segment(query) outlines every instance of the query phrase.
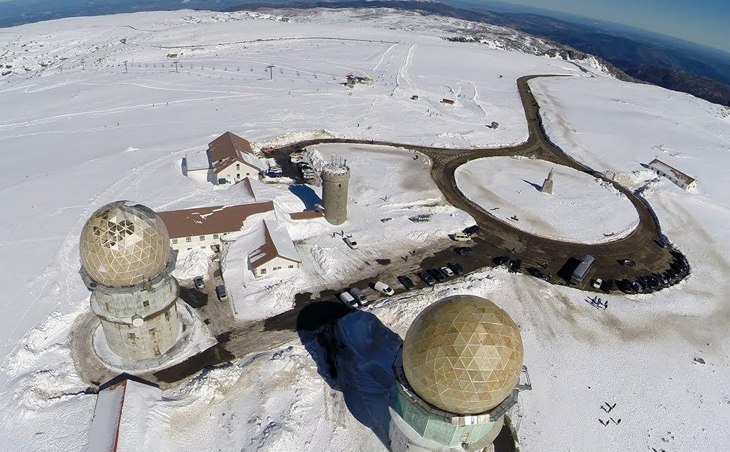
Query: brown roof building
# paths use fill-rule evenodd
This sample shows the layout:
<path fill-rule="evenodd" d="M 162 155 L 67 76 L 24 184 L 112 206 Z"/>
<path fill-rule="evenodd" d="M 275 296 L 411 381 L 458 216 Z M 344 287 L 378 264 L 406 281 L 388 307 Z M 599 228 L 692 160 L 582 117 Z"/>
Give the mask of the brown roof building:
<path fill-rule="evenodd" d="M 263 243 L 256 249 L 249 254 L 249 261 L 253 272 L 256 277 L 264 275 L 283 268 L 299 268 L 301 261 L 299 254 L 291 238 L 285 228 L 277 223 L 264 220 L 263 225 Z"/>
<path fill-rule="evenodd" d="M 274 206 L 272 201 L 267 201 L 248 204 L 228 206 L 213 206 L 171 211 L 157 212 L 166 226 L 171 239 L 187 237 L 204 236 L 215 234 L 222 234 L 239 231 L 247 219 L 253 215 L 273 211 Z"/>
<path fill-rule="evenodd" d="M 229 167 L 235 163 L 239 163 L 257 167 L 257 160 L 250 142 L 230 132 L 227 132 L 209 143 L 207 153 L 212 170 L 217 174 Z"/>
<path fill-rule="evenodd" d="M 657 159 L 654 159 L 647 165 L 660 175 L 666 177 L 681 188 L 686 189 L 694 188 L 696 186 L 695 179 L 688 175 Z"/>

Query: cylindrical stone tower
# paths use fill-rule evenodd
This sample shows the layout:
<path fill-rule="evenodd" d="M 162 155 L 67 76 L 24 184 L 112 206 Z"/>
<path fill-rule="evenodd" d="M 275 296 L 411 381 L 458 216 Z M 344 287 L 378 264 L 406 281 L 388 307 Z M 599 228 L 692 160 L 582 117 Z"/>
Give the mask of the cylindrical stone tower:
<path fill-rule="evenodd" d="M 92 214 L 82 230 L 80 242 L 81 268 L 80 273 L 85 284 L 92 293 L 90 302 L 92 310 L 100 320 L 108 346 L 117 356 L 129 360 L 143 360 L 160 356 L 172 348 L 179 336 L 180 326 L 176 308 L 179 290 L 178 282 L 170 274 L 175 267 L 176 255 L 170 247 L 168 232 L 160 217 L 152 210 L 144 206 L 120 201 L 105 205 Z"/>
<path fill-rule="evenodd" d="M 350 170 L 346 163 L 333 162 L 326 165 L 322 172 L 322 196 L 325 219 L 330 223 L 334 225 L 339 225 L 343 223 L 347 220 L 347 210 L 348 188 L 350 176 Z"/>

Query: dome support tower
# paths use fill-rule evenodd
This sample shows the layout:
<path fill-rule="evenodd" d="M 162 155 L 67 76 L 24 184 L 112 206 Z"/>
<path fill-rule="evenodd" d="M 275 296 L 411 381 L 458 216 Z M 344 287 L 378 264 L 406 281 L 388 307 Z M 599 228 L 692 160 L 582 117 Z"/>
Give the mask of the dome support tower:
<path fill-rule="evenodd" d="M 180 326 L 176 306 L 179 290 L 178 282 L 171 274 L 175 267 L 176 255 L 170 246 L 167 230 L 159 216 L 147 207 L 119 201 L 104 206 L 95 212 L 82 229 L 80 248 L 82 266 L 80 273 L 85 285 L 92 292 L 90 302 L 92 311 L 99 318 L 108 347 L 115 354 L 124 360 L 137 361 L 160 357 L 176 344 L 180 331 Z"/>
<path fill-rule="evenodd" d="M 341 161 L 334 159 L 323 169 L 321 176 L 323 181 L 322 188 L 322 196 L 325 218 L 330 224 L 337 225 L 344 223 L 347 219 L 347 205 L 349 180 L 351 175 L 350 170 L 345 161 Z"/>

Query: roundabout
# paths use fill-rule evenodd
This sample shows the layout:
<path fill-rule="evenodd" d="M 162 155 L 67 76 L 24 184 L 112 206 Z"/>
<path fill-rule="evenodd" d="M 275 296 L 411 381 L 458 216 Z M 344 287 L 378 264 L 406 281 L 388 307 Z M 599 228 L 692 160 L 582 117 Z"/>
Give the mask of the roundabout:
<path fill-rule="evenodd" d="M 495 217 L 517 229 L 537 236 L 569 242 L 591 244 L 611 242 L 629 235 L 639 224 L 639 215 L 626 196 L 611 185 L 593 176 L 562 165 L 556 165 L 542 160 L 511 157 L 494 157 L 471 160 L 455 170 L 456 183 L 464 196 Z M 542 188 L 547 175 L 551 175 L 553 189 L 543 191 Z"/>

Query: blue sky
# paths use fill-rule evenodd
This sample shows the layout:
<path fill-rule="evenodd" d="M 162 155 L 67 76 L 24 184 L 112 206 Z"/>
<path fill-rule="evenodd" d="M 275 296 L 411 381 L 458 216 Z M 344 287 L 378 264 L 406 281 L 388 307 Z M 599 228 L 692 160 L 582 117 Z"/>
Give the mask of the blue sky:
<path fill-rule="evenodd" d="M 730 52 L 730 0 L 500 0 L 505 3 L 534 7 L 588 17 L 626 25 L 710 46 Z"/>

